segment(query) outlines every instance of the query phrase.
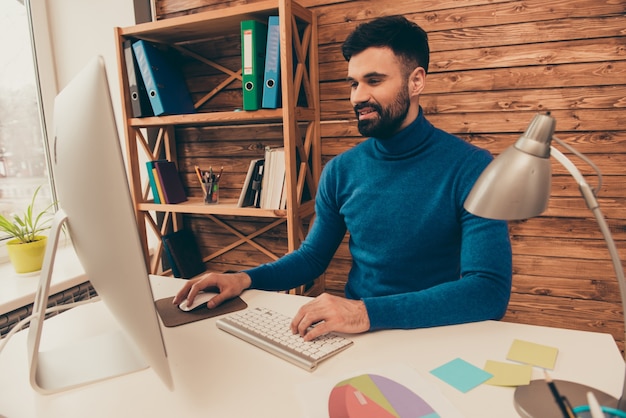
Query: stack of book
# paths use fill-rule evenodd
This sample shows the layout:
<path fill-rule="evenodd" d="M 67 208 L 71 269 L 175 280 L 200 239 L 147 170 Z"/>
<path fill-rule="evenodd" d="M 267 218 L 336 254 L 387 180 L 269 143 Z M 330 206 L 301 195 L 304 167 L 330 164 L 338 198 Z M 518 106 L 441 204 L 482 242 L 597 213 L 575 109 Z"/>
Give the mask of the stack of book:
<path fill-rule="evenodd" d="M 167 160 L 156 160 L 146 162 L 148 178 L 155 203 L 174 204 L 183 202 L 187 200 L 187 196 L 185 190 L 175 163 Z"/>
<path fill-rule="evenodd" d="M 262 182 L 261 190 L 263 190 L 261 197 L 260 207 L 267 209 L 282 209 L 283 192 L 285 181 L 285 151 L 284 147 L 265 147 L 265 173 Z"/>
<path fill-rule="evenodd" d="M 237 205 L 239 207 L 260 207 L 261 181 L 263 177 L 263 174 L 265 159 L 252 159 L 250 163 Z"/>
<path fill-rule="evenodd" d="M 238 207 L 252 206 L 265 209 L 286 209 L 285 170 L 285 151 L 284 147 L 265 147 L 265 158 L 251 160 L 238 202 Z"/>

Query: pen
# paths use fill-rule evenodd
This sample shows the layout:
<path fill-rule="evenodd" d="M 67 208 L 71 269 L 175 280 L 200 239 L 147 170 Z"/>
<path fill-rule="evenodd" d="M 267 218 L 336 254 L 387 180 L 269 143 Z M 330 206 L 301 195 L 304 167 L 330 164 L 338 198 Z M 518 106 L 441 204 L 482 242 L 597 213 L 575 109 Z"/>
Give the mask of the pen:
<path fill-rule="evenodd" d="M 566 398 L 560 394 L 554 383 L 548 373 L 544 369 L 545 379 L 554 398 L 561 411 L 564 418 L 576 418 L 576 417 L 570 407 L 568 406 Z"/>
<path fill-rule="evenodd" d="M 595 396 L 592 392 L 587 392 L 587 397 L 589 408 L 590 413 L 592 418 L 603 418 L 604 414 Z"/>
<path fill-rule="evenodd" d="M 213 201 L 213 187 L 214 181 L 211 177 L 208 181 L 207 186 L 207 194 L 208 192 L 207 200 L 209 201 Z"/>

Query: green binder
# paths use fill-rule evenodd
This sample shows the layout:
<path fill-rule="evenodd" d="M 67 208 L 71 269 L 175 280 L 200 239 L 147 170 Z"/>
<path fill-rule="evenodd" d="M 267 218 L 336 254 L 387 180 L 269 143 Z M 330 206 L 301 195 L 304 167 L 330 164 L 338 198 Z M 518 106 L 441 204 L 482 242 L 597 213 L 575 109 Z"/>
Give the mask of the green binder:
<path fill-rule="evenodd" d="M 265 60 L 265 51 L 267 40 L 267 24 L 254 20 L 241 21 L 241 47 L 242 69 L 243 110 L 257 110 L 261 108 L 263 91 L 263 84 Z"/>

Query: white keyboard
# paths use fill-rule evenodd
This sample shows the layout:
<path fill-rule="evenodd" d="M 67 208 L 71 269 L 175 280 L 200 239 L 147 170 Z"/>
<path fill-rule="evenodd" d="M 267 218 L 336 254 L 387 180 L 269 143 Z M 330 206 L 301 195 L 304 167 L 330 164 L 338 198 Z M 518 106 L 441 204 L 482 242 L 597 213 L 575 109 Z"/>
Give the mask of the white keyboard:
<path fill-rule="evenodd" d="M 290 327 L 291 317 L 263 308 L 250 308 L 229 315 L 217 320 L 217 327 L 277 356 L 309 371 L 315 370 L 318 363 L 336 354 L 352 345 L 353 341 L 336 334 L 330 333 L 306 343 L 298 334 L 292 334 Z"/>

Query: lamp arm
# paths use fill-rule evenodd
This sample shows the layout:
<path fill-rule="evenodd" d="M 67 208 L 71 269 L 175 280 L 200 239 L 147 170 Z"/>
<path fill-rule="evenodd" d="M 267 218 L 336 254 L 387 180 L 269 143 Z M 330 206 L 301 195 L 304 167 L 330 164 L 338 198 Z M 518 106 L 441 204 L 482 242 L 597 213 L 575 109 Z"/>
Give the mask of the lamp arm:
<path fill-rule="evenodd" d="M 571 152 L 590 166 L 596 173 L 598 180 L 598 184 L 596 188 L 591 190 L 594 190 L 594 195 L 598 196 L 597 195 L 601 189 L 602 185 L 602 174 L 600 170 L 596 164 L 572 146 L 553 135 L 552 139 L 565 148 Z"/>
<path fill-rule="evenodd" d="M 578 183 L 582 195 L 588 207 L 593 213 L 602 233 L 609 251 L 619 286 L 623 313 L 623 321 L 626 328 L 626 281 L 624 277 L 624 273 L 619 254 L 606 220 L 601 211 L 595 195 L 576 166 L 563 154 L 557 149 L 551 146 L 551 155 L 565 167 Z M 622 394 L 617 407 L 622 411 L 626 410 L 626 374 Z M 626 340 L 626 329 L 625 331 L 625 342 Z"/>

